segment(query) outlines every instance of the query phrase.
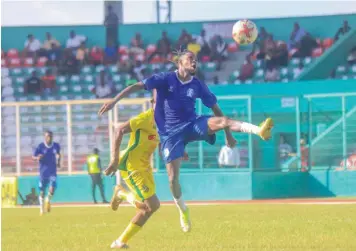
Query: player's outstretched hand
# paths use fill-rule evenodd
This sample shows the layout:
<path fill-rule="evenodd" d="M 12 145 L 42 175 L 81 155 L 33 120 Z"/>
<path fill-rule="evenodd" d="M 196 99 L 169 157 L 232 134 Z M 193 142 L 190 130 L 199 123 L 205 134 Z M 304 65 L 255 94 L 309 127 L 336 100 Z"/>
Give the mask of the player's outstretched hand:
<path fill-rule="evenodd" d="M 111 161 L 108 167 L 104 170 L 104 174 L 107 176 L 114 176 L 117 170 L 118 162 L 119 161 Z"/>
<path fill-rule="evenodd" d="M 113 100 L 111 101 L 110 101 L 104 104 L 100 109 L 98 113 L 100 116 L 104 114 L 106 112 L 110 110 L 114 107 L 115 103 L 115 101 Z"/>
<path fill-rule="evenodd" d="M 231 148 L 235 147 L 237 143 L 236 139 L 232 137 L 227 137 L 226 141 L 227 139 L 227 146 Z"/>

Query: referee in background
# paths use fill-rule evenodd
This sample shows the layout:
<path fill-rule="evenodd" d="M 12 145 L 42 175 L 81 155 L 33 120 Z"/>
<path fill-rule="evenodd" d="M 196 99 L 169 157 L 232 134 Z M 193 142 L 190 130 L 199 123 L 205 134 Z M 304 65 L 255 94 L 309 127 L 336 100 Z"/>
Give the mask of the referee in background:
<path fill-rule="evenodd" d="M 94 147 L 93 154 L 88 155 L 87 160 L 87 162 L 88 172 L 92 179 L 92 192 L 93 200 L 95 204 L 97 203 L 95 190 L 97 185 L 98 186 L 99 186 L 100 191 L 103 202 L 104 203 L 108 203 L 105 198 L 103 183 L 101 175 L 101 164 L 99 155 L 99 151 L 96 147 L 95 149 Z"/>

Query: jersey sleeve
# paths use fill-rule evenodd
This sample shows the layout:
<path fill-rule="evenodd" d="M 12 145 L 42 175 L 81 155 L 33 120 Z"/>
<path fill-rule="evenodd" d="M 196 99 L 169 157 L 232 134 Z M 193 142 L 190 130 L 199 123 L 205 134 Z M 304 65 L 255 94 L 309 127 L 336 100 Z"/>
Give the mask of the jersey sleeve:
<path fill-rule="evenodd" d="M 144 85 L 145 89 L 149 91 L 153 89 L 159 89 L 166 85 L 167 83 L 167 77 L 168 73 L 166 73 L 162 72 L 162 73 L 155 74 L 150 77 L 145 79 L 142 81 Z"/>
<path fill-rule="evenodd" d="M 60 154 L 61 153 L 61 149 L 60 144 L 57 143 L 56 146 L 57 144 L 57 153 Z"/>
<path fill-rule="evenodd" d="M 33 155 L 33 156 L 37 157 L 41 152 L 41 145 L 38 145 L 35 149 Z"/>
<path fill-rule="evenodd" d="M 211 108 L 217 103 L 217 99 L 215 95 L 211 92 L 205 83 L 200 82 L 200 87 L 201 85 L 200 92 L 200 98 L 205 106 L 209 108 Z"/>
<path fill-rule="evenodd" d="M 133 132 L 138 130 L 139 129 L 145 129 L 148 125 L 149 127 L 149 119 L 147 112 L 145 112 L 138 115 L 130 120 L 130 125 L 131 129 Z"/>

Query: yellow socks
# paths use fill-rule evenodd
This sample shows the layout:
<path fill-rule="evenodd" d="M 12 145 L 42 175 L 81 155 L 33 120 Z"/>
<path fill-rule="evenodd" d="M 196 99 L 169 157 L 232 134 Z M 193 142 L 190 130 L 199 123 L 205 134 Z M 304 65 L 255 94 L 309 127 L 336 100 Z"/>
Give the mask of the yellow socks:
<path fill-rule="evenodd" d="M 137 225 L 130 222 L 126 229 L 125 230 L 121 235 L 118 240 L 122 243 L 128 244 L 127 243 L 136 233 L 140 231 L 142 227 Z"/>

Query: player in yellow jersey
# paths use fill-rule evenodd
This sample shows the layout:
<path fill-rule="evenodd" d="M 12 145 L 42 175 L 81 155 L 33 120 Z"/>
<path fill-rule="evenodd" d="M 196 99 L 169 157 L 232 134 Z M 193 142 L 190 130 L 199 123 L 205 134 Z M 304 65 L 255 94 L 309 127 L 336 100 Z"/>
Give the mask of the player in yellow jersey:
<path fill-rule="evenodd" d="M 127 243 L 142 227 L 153 213 L 159 209 L 160 203 L 155 190 L 155 184 L 151 165 L 150 164 L 151 157 L 159 143 L 159 140 L 154 119 L 154 99 L 152 100 L 153 108 L 147 111 L 142 113 L 128 121 L 124 123 L 118 128 L 113 148 L 112 159 L 107 169 L 104 171 L 106 175 L 113 175 L 119 168 L 121 176 L 129 188 L 130 192 L 125 191 L 125 189 L 119 185 L 115 187 L 111 202 L 111 208 L 116 211 L 123 200 L 127 201 L 139 210 L 120 237 L 111 244 L 111 248 L 123 249 L 128 248 Z M 124 150 L 120 152 L 120 146 L 122 141 L 123 135 L 130 132 L 130 137 L 128 147 Z"/>

